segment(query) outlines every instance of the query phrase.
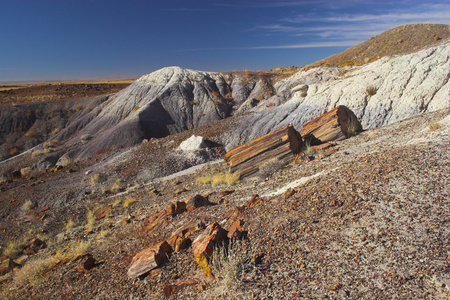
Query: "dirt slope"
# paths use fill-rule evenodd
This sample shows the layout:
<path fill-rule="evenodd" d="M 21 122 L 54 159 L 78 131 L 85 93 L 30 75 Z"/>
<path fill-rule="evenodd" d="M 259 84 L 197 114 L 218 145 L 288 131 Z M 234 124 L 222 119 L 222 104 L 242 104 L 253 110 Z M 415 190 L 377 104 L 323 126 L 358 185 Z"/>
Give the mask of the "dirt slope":
<path fill-rule="evenodd" d="M 339 143 L 337 152 L 326 158 L 314 162 L 293 165 L 283 170 L 272 169 L 261 178 L 240 182 L 232 186 L 203 186 L 195 180 L 200 176 L 217 174 L 227 168 L 221 161 L 194 173 L 151 182 L 140 182 L 126 161 L 104 162 L 86 176 L 87 167 L 73 165 L 73 172 L 67 174 L 64 170 L 2 185 L 1 206 L 7 208 L 1 212 L 0 235 L 4 248 L 7 240 L 38 236 L 48 243 L 48 247 L 16 260 L 23 264 L 23 271 L 17 270 L 2 277 L 2 296 L 6 299 L 35 299 L 118 298 L 163 299 L 163 285 L 193 278 L 197 283 L 176 293 L 172 299 L 232 299 L 253 298 L 257 299 L 312 298 L 350 299 L 371 298 L 435 299 L 448 297 L 450 242 L 445 238 L 450 232 L 448 213 L 450 207 L 449 108 L 392 124 L 354 137 Z M 206 225 L 224 220 L 229 210 L 246 203 L 255 193 L 263 197 L 257 204 L 241 211 L 238 217 L 243 220 L 248 239 L 238 244 L 242 249 L 231 259 L 224 262 L 229 269 L 220 269 L 221 274 L 217 281 L 206 279 L 193 258 L 191 247 L 175 253 L 151 276 L 129 280 L 126 274 L 132 257 L 141 250 L 170 236 L 173 231 L 191 222 L 202 222 Z M 164 209 L 174 202 L 195 194 L 210 194 L 209 200 L 216 205 L 203 207 L 168 218 L 164 226 L 142 234 L 146 218 Z M 127 155 L 129 162 L 136 161 L 151 169 L 151 157 L 161 158 L 174 150 L 181 139 L 174 136 L 148 142 Z M 74 254 L 81 247 L 99 262 L 90 270 L 80 271 L 82 260 L 67 259 L 59 263 L 57 252 L 68 248 Z M 89 221 L 88 210 L 111 204 L 111 211 L 105 219 Z M 42 211 L 52 196 L 62 192 L 66 193 L 67 205 L 61 202 Z M 37 207 L 22 205 L 31 198 Z M 230 220 L 222 224 L 226 230 L 232 225 Z M 285 186 L 290 186 L 294 191 L 285 194 Z M 74 221 L 75 227 L 69 228 L 69 220 Z M 120 188 L 113 191 L 113 184 L 118 184 Z M 225 197 L 223 191 L 233 191 Z"/>

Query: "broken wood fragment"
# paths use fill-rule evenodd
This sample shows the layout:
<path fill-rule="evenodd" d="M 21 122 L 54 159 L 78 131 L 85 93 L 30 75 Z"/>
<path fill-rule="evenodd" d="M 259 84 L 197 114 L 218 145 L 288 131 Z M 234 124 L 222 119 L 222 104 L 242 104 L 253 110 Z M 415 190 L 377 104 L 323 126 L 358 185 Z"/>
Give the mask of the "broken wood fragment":
<path fill-rule="evenodd" d="M 301 136 L 312 145 L 318 145 L 323 143 L 347 138 L 362 130 L 362 126 L 353 112 L 345 106 L 338 106 L 330 111 L 304 124 L 301 132 Z"/>
<path fill-rule="evenodd" d="M 303 144 L 300 134 L 290 125 L 269 133 L 259 138 L 237 147 L 226 153 L 224 158 L 230 167 L 230 173 L 238 172 L 242 178 L 253 174 L 257 172 L 262 164 L 272 160 L 277 161 L 281 164 L 285 164 L 294 159 L 294 155 L 300 152 Z"/>

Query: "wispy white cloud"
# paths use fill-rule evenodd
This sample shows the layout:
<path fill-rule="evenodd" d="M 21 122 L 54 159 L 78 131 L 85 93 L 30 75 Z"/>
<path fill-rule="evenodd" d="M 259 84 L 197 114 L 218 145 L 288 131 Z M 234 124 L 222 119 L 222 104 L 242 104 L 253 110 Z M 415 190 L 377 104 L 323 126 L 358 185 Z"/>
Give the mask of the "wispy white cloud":
<path fill-rule="evenodd" d="M 384 10 L 389 12 L 383 12 L 383 8 L 377 2 L 377 9 L 373 9 L 374 13 L 370 13 L 371 10 L 366 7 L 363 11 L 363 6 L 368 4 L 358 1 L 354 1 L 353 5 L 359 6 L 359 10 L 365 13 L 355 13 L 351 14 L 346 12 L 349 6 L 345 8 L 334 7 L 331 9 L 327 6 L 322 7 L 319 5 L 320 14 L 312 12 L 304 13 L 280 19 L 276 23 L 257 26 L 253 29 L 266 34 L 284 34 L 287 36 L 297 37 L 301 36 L 308 41 L 315 41 L 319 43 L 331 40 L 335 42 L 340 41 L 347 41 L 351 36 L 351 39 L 364 41 L 373 36 L 391 28 L 404 24 L 413 23 L 437 23 L 450 24 L 450 4 L 444 3 L 427 3 L 415 1 L 405 1 L 395 8 L 394 6 L 386 7 Z M 337 4 L 345 5 L 342 2 Z M 356 7 L 352 7 L 354 11 Z M 369 10 L 368 14 L 365 10 Z"/>
<path fill-rule="evenodd" d="M 328 42 L 312 43 L 296 44 L 286 45 L 264 46 L 259 46 L 243 48 L 244 49 L 290 49 L 309 48 L 340 47 L 348 47 L 353 46 L 363 41 L 351 40 L 347 40 L 345 41 L 334 41 Z"/>
<path fill-rule="evenodd" d="M 219 47 L 203 48 L 185 49 L 179 50 L 176 52 L 189 52 L 206 51 L 229 50 L 248 50 L 271 49 L 289 49 L 312 48 L 318 48 L 341 47 L 351 47 L 363 41 L 361 40 L 342 40 L 340 41 L 334 41 L 311 43 L 288 44 L 284 45 L 266 45 L 258 46 L 236 47 Z"/>
<path fill-rule="evenodd" d="M 316 5 L 320 3 L 324 3 L 328 0 L 298 0 L 284 1 L 262 0 L 253 0 L 251 1 L 236 1 L 222 2 L 214 3 L 214 5 L 221 7 L 236 8 L 240 9 L 259 8 L 274 8 L 279 7 L 277 8 L 288 7 L 295 7 L 308 5 L 312 4 Z"/>

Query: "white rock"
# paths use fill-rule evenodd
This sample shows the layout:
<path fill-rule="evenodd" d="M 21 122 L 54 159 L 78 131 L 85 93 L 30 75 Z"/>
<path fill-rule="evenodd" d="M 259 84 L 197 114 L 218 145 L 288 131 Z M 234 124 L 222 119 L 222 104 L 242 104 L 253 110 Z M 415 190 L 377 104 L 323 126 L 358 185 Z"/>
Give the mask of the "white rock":
<path fill-rule="evenodd" d="M 204 138 L 200 136 L 192 135 L 190 138 L 184 141 L 180 144 L 179 149 L 183 151 L 195 151 L 206 147 L 206 145 L 204 141 Z"/>

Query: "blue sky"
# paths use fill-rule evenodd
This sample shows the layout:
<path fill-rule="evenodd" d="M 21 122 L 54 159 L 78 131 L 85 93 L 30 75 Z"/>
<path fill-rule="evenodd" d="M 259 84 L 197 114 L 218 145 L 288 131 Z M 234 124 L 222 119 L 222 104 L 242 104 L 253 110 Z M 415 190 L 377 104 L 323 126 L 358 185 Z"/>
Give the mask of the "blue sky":
<path fill-rule="evenodd" d="M 360 1 L 356 0 L 342 1 L 296 1 L 284 0 L 276 1 L 256 0 L 252 1 L 178 0 L 0 0 L 0 81 L 57 80 L 122 77 L 137 77 L 163 67 L 176 65 L 186 68 L 209 71 L 252 70 L 264 70 L 284 66 L 302 66 L 342 51 L 386 30 L 399 25 L 413 23 L 450 23 L 450 1 Z"/>

